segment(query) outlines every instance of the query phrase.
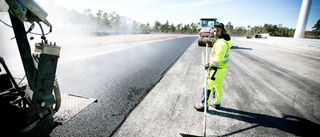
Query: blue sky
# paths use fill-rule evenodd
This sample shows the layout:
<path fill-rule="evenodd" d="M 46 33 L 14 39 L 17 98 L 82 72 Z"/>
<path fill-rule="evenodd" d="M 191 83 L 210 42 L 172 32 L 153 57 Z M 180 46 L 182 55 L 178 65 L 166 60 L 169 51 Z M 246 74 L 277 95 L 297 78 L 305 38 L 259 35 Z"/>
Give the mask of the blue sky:
<path fill-rule="evenodd" d="M 69 10 L 74 9 L 81 13 L 82 13 L 84 9 L 91 9 L 94 14 L 99 10 L 109 13 L 114 11 L 120 15 L 128 17 L 141 23 L 150 23 L 152 26 L 156 20 L 164 23 L 168 20 L 171 25 L 172 22 L 175 26 L 180 23 L 184 24 L 197 23 L 201 17 L 218 17 L 219 22 L 226 23 L 230 22 L 235 27 L 246 26 L 260 26 L 266 23 L 276 25 L 282 24 L 283 27 L 294 28 L 296 27 L 302 1 L 303 0 L 35 0 L 41 5 L 48 5 L 49 1 L 53 2 L 58 5 L 66 7 Z M 306 29 L 310 31 L 320 17 L 320 0 L 312 0 L 312 4 Z"/>

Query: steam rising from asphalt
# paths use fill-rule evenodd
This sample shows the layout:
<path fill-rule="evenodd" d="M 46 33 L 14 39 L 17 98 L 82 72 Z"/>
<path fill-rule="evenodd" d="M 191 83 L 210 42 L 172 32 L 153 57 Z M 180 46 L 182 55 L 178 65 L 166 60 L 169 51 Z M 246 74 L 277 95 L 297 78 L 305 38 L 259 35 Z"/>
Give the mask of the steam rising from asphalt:
<path fill-rule="evenodd" d="M 53 25 L 53 32 L 47 36 L 50 41 L 50 36 L 56 39 L 57 44 L 62 46 L 64 48 L 78 46 L 83 47 L 81 46 L 96 45 L 105 43 L 101 37 L 104 36 L 120 32 L 129 34 L 133 32 L 137 32 L 137 30 L 133 30 L 135 24 L 136 26 L 138 23 L 128 18 L 122 16 L 122 20 L 118 22 L 116 20 L 115 24 L 111 25 L 119 27 L 114 28 L 109 27 L 101 21 L 97 21 L 97 13 L 93 13 L 88 9 L 83 9 L 83 13 L 79 13 L 78 11 L 74 10 L 68 10 L 64 7 L 56 4 L 55 0 L 40 0 L 42 1 L 37 1 L 39 5 L 45 9 L 48 14 L 47 20 Z M 108 39 L 108 43 L 122 43 L 124 42 L 122 38 L 117 38 L 113 39 Z M 118 17 L 121 15 L 116 14 L 116 12 L 106 11 L 102 11 L 103 13 L 106 12 L 110 15 Z M 127 35 L 117 36 L 118 37 L 127 37 L 131 37 Z M 96 11 L 98 9 L 91 9 Z"/>
<path fill-rule="evenodd" d="M 47 20 L 53 25 L 53 29 L 51 34 L 45 35 L 49 42 L 56 42 L 58 46 L 62 47 L 60 54 L 63 58 L 64 50 L 78 48 L 78 46 L 90 45 L 95 42 L 92 36 L 88 35 L 94 30 L 89 30 L 89 28 L 95 28 L 95 24 L 89 22 L 83 23 L 83 18 L 73 15 L 82 15 L 74 11 L 70 12 L 63 7 L 60 7 L 54 4 L 54 2 L 48 1 L 41 2 L 37 1 L 37 2 L 48 14 Z M 23 69 L 21 59 L 17 45 L 15 39 L 10 39 L 14 37 L 13 29 L 7 26 L 0 22 L 0 55 L 5 59 L 6 63 L 13 74 L 19 74 L 23 73 Z M 29 41 L 31 52 L 33 52 L 35 43 L 41 42 L 41 35 L 32 34 L 28 34 L 27 37 L 29 38 L 34 37 L 34 39 Z M 0 12 L 0 20 L 10 25 L 11 25 L 10 17 L 8 12 Z M 41 33 L 40 27 L 36 23 L 36 25 L 32 32 L 35 33 Z M 49 27 L 42 23 L 42 27 L 44 28 L 44 33 L 47 33 L 49 31 Z M 27 30 L 31 25 L 30 23 L 25 23 L 25 29 Z"/>
<path fill-rule="evenodd" d="M 97 48 L 102 47 L 108 45 L 112 45 L 124 43 L 137 42 L 149 40 L 161 39 L 165 39 L 175 37 L 181 37 L 181 35 L 169 36 L 164 34 L 152 35 L 145 35 L 141 34 L 137 35 L 123 35 L 105 36 L 101 36 L 93 35 L 97 32 L 106 32 L 111 33 L 117 31 L 106 27 L 101 27 L 101 25 L 97 24 L 95 20 L 93 20 L 97 18 L 92 18 L 92 20 L 88 20 L 83 13 L 78 13 L 77 11 L 73 10 L 68 11 L 65 7 L 58 6 L 54 1 L 48 0 L 41 1 L 36 1 L 48 14 L 47 20 L 53 25 L 52 32 L 46 36 L 47 40 L 52 43 L 56 42 L 56 45 L 61 47 L 60 57 L 59 61 L 63 61 L 66 57 L 70 57 L 71 54 L 76 57 L 85 54 L 88 48 Z M 13 29 L 0 22 L 0 56 L 4 57 L 6 61 L 8 66 L 12 69 L 17 69 L 12 71 L 21 73 L 23 70 L 21 59 L 15 39 L 10 40 L 10 38 L 14 37 Z M 118 22 L 119 24 L 114 25 L 122 26 L 122 30 L 129 32 L 133 30 L 131 24 L 138 23 L 128 18 L 125 22 Z M 34 37 L 34 39 L 29 41 L 32 53 L 34 50 L 34 44 L 42 41 L 41 40 L 40 35 L 32 34 L 28 34 L 27 37 L 29 38 Z M 0 12 L 0 19 L 5 22 L 11 25 L 11 23 L 8 12 Z M 37 23 L 32 32 L 35 33 L 42 33 Z M 47 33 L 49 31 L 49 27 L 42 23 L 42 27 L 44 28 L 44 33 Z M 30 27 L 31 23 L 24 23 L 26 30 Z M 91 15 L 95 16 L 95 13 L 91 13 Z M 104 50 L 109 50 L 109 48 L 104 48 Z M 111 48 L 110 50 L 115 50 Z"/>

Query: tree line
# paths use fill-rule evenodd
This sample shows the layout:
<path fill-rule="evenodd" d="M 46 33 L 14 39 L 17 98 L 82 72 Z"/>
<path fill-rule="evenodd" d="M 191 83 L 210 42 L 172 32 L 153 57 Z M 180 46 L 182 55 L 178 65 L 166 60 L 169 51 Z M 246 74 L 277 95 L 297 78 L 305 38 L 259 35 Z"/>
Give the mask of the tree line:
<path fill-rule="evenodd" d="M 249 25 L 247 27 L 241 26 L 243 27 L 238 27 L 234 28 L 230 21 L 226 25 L 227 32 L 234 35 L 252 35 L 264 33 L 269 33 L 270 36 L 285 37 L 293 37 L 295 32 L 295 29 L 291 28 L 283 27 L 282 24 L 277 25 L 269 24 L 265 24 L 262 26 L 253 26 L 253 27 Z M 319 19 L 316 24 L 312 27 L 312 31 L 305 31 L 305 37 L 308 38 L 320 38 L 320 19 Z"/>
<path fill-rule="evenodd" d="M 104 12 L 100 10 L 94 15 L 92 14 L 90 9 L 85 9 L 83 15 L 79 15 L 84 17 L 88 19 L 87 20 L 86 24 L 90 24 L 98 31 L 112 32 L 127 33 L 125 32 L 132 33 L 187 33 L 191 34 L 198 33 L 198 27 L 197 23 L 185 24 L 184 26 L 182 23 L 175 25 L 173 23 L 169 23 L 169 20 L 164 23 L 158 22 L 160 21 L 155 21 L 154 24 L 150 25 L 149 23 L 143 24 L 131 19 L 124 16 L 121 16 L 114 11 L 114 12 L 110 13 Z M 93 28 L 88 29 L 90 30 L 95 29 Z"/>
<path fill-rule="evenodd" d="M 262 26 L 257 26 L 257 25 L 252 27 L 249 25 L 246 27 L 243 26 L 239 27 L 233 28 L 233 24 L 232 26 L 230 22 L 226 24 L 226 28 L 229 33 L 231 34 L 238 35 L 252 35 L 264 33 L 269 33 L 271 37 L 272 36 L 289 37 L 293 37 L 294 35 L 295 29 L 284 27 L 283 28 L 282 24 L 277 25 L 269 24 L 265 24 Z"/>
<path fill-rule="evenodd" d="M 91 9 L 85 9 L 82 14 L 74 10 L 68 11 L 62 7 L 59 7 L 59 11 L 67 12 L 62 18 L 60 14 L 59 16 L 53 18 L 58 18 L 62 22 L 71 28 L 75 29 L 79 29 L 85 32 L 113 33 L 172 33 L 193 34 L 197 34 L 199 31 L 198 23 L 182 24 L 183 23 L 175 24 L 171 23 L 167 20 L 164 24 L 156 20 L 153 24 L 146 23 L 146 24 L 138 22 L 130 18 L 120 15 L 114 11 L 110 13 L 105 12 L 100 10 L 96 13 L 92 13 Z M 225 26 L 228 33 L 232 35 L 253 35 L 263 33 L 268 33 L 272 36 L 287 37 L 293 37 L 294 35 L 295 29 L 282 26 L 282 24 L 275 25 L 271 24 L 265 24 L 262 26 L 251 26 L 243 27 L 245 26 L 238 27 L 234 27 L 229 21 Z M 311 36 L 319 39 L 320 33 L 319 25 L 320 19 L 313 28 L 314 31 L 306 32 L 307 36 Z"/>

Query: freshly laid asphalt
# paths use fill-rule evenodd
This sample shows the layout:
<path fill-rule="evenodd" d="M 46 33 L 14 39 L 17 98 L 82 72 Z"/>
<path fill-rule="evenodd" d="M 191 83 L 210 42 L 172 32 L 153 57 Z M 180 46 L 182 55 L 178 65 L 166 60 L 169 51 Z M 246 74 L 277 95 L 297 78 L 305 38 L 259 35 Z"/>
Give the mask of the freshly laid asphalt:
<path fill-rule="evenodd" d="M 186 37 L 157 41 L 116 45 L 89 45 L 82 48 L 69 48 L 71 52 L 65 51 L 61 54 L 57 74 L 61 92 L 70 93 L 74 95 L 93 98 L 97 99 L 98 103 L 93 103 L 87 107 L 63 125 L 56 127 L 51 134 L 52 137 L 89 136 L 111 136 L 117 130 L 128 115 L 143 98 L 159 81 L 176 61 L 192 43 L 196 40 L 196 36 L 188 36 Z"/>
<path fill-rule="evenodd" d="M 295 136 L 312 136 L 317 135 L 320 128 L 320 55 L 319 41 L 286 39 L 276 38 L 271 37 L 267 39 L 247 39 L 244 37 L 233 37 L 233 47 L 231 50 L 229 68 L 227 75 L 224 82 L 224 92 L 222 106 L 219 110 L 209 107 L 206 120 L 207 122 L 206 135 L 211 136 Z M 201 98 L 205 72 L 203 67 L 204 63 L 205 47 L 198 47 L 196 40 L 168 72 L 163 78 L 131 113 L 125 121 L 112 137 L 176 137 L 184 135 L 195 136 L 202 136 L 204 130 L 203 125 L 204 117 L 204 113 L 196 111 L 193 107 L 194 103 L 200 102 Z"/>

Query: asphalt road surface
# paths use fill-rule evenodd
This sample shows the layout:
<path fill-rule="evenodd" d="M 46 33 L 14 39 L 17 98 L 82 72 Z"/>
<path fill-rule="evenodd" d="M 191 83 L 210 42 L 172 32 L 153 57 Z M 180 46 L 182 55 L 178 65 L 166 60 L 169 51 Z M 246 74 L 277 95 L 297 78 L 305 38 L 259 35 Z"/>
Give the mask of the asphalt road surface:
<path fill-rule="evenodd" d="M 254 39 L 247 39 L 244 37 L 233 37 L 233 47 L 230 54 L 230 60 L 229 69 L 224 84 L 224 92 L 221 110 L 210 107 L 207 114 L 207 125 L 206 132 L 208 136 L 292 136 L 314 136 L 318 134 L 320 127 L 320 55 L 319 40 L 314 41 L 310 40 L 297 40 L 282 38 Z M 166 75 L 133 111 L 115 134 L 114 137 L 131 136 L 175 137 L 180 136 L 199 136 L 203 135 L 203 129 L 204 114 L 193 109 L 193 103 L 201 102 L 202 88 L 204 80 L 204 62 L 205 48 L 197 46 L 195 41 Z"/>
<path fill-rule="evenodd" d="M 86 97 L 95 98 L 99 101 L 92 104 L 85 109 L 65 124 L 54 129 L 51 135 L 52 137 L 59 136 L 63 136 L 67 137 L 74 136 L 111 136 L 118 128 L 129 114 L 148 92 L 152 89 L 190 45 L 195 41 L 196 36 L 189 36 L 187 37 L 151 42 L 118 45 L 98 46 L 91 48 L 79 49 L 76 51 L 71 50 L 70 53 L 65 53 L 61 57 L 58 68 L 57 74 L 61 92 L 65 92 Z M 71 56 L 70 54 L 77 54 Z"/>

